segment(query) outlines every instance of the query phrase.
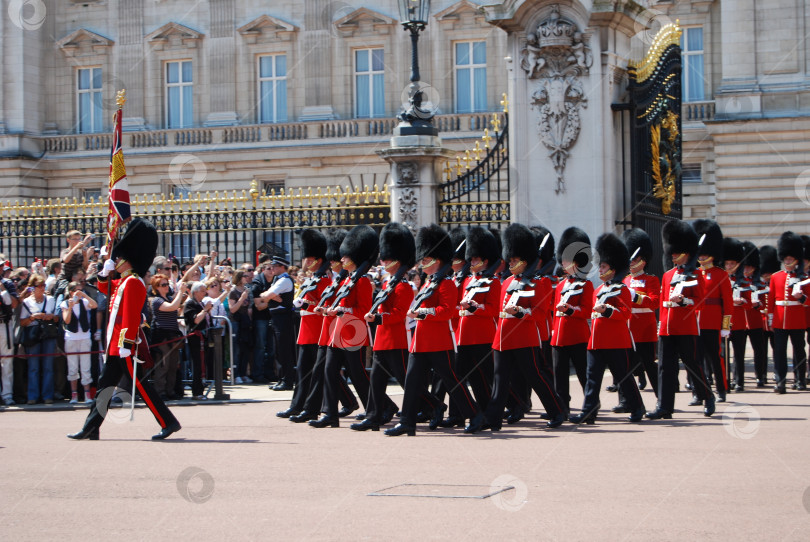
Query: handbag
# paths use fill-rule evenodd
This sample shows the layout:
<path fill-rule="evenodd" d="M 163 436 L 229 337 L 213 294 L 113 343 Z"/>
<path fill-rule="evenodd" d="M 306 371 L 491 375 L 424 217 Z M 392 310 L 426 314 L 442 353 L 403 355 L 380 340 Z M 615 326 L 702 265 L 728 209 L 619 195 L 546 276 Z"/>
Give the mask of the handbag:
<path fill-rule="evenodd" d="M 54 339 L 59 337 L 62 333 L 62 332 L 59 326 L 56 322 L 49 321 L 42 323 L 42 339 Z"/>
<path fill-rule="evenodd" d="M 21 344 L 26 347 L 34 346 L 43 340 L 43 329 L 39 322 L 21 327 L 22 333 Z"/>

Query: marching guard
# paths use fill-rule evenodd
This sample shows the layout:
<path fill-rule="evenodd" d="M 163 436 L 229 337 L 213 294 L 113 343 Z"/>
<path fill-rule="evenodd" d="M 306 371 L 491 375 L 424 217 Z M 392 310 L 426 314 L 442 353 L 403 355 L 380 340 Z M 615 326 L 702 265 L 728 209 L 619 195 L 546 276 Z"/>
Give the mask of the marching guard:
<path fill-rule="evenodd" d="M 678 388 L 679 358 L 692 376 L 694 392 L 700 400 L 705 401 L 704 416 L 711 416 L 715 411 L 715 398 L 707 382 L 704 369 L 697 358 L 699 334 L 697 315 L 703 296 L 703 278 L 695 269 L 698 246 L 697 234 L 689 224 L 680 220 L 669 220 L 662 229 L 665 259 L 669 259 L 674 267 L 663 274 L 661 292 L 658 354 L 659 362 L 659 382 L 658 403 L 655 410 L 647 413 L 649 419 L 671 418 L 674 408 L 675 394 Z"/>

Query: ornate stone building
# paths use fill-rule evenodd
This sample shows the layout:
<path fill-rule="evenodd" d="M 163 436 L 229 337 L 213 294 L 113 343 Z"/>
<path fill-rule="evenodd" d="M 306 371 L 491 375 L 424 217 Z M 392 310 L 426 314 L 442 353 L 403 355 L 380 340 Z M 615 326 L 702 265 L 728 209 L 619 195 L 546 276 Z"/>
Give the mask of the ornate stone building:
<path fill-rule="evenodd" d="M 104 196 L 115 91 L 126 87 L 124 151 L 132 193 L 176 193 L 198 190 L 245 189 L 254 178 L 266 189 L 335 185 L 381 185 L 389 180 L 389 165 L 375 152 L 386 147 L 408 89 L 410 40 L 399 24 L 396 0 L 208 0 L 12 0 L 0 18 L 0 89 L 0 196 L 5 199 Z M 561 197 L 591 171 L 607 171 L 616 179 L 620 169 L 610 104 L 625 100 L 627 61 L 642 58 L 658 28 L 677 19 L 683 28 L 683 110 L 684 218 L 716 217 L 729 235 L 770 242 L 787 227 L 804 233 L 810 218 L 810 119 L 810 53 L 806 36 L 810 22 L 810 0 L 445 0 L 433 0 L 429 25 L 419 41 L 422 78 L 438 111 L 436 121 L 446 148 L 469 149 L 499 105 L 517 69 L 534 89 L 511 105 L 510 114 L 535 117 L 546 128 L 520 134 L 530 154 L 516 155 L 512 167 L 519 172 L 522 160 L 542 160 L 544 189 Z M 588 188 L 587 197 L 605 199 L 604 213 L 587 229 L 597 231 L 622 218 L 615 184 Z M 537 55 L 538 48 L 552 44 L 562 19 L 573 23 L 564 56 Z M 597 166 L 576 164 L 571 157 L 594 152 Z M 559 123 L 560 104 L 576 122 Z M 554 222 L 555 234 L 567 224 Z"/>

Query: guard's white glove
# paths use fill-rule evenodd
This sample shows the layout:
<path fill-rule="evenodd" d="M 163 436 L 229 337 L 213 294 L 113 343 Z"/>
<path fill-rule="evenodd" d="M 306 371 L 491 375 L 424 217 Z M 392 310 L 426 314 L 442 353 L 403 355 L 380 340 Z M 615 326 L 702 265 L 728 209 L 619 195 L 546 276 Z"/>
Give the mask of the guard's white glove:
<path fill-rule="evenodd" d="M 119 357 L 124 358 L 128 358 L 131 354 L 131 350 L 127 348 L 119 348 Z"/>
<path fill-rule="evenodd" d="M 729 336 L 731 332 L 731 330 L 720 330 L 720 336 L 723 338 L 725 338 Z"/>
<path fill-rule="evenodd" d="M 99 257 L 103 259 L 104 258 L 108 255 L 107 249 L 107 245 L 105 244 L 101 249 L 99 255 Z"/>
<path fill-rule="evenodd" d="M 300 308 L 302 307 L 304 303 L 304 299 L 302 298 L 296 298 L 295 300 L 294 298 L 293 304 L 295 308 Z"/>
<path fill-rule="evenodd" d="M 98 274 L 98 276 L 103 277 L 107 277 L 115 268 L 115 263 L 111 260 L 106 260 L 102 269 Z"/>

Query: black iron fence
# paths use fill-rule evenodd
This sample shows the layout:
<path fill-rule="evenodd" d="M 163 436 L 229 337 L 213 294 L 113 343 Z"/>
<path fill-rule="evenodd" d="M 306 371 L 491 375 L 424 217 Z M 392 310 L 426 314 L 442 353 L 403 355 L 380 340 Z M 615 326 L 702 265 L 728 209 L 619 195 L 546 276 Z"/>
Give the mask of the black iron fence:
<path fill-rule="evenodd" d="M 196 254 L 217 250 L 219 259 L 230 258 L 235 265 L 254 261 L 256 251 L 260 249 L 285 252 L 294 263 L 301 259 L 297 233 L 302 228 L 311 227 L 326 230 L 333 228 L 367 224 L 378 229 L 390 220 L 389 193 L 387 187 L 325 188 L 270 191 L 269 195 L 261 195 L 254 180 L 250 189 L 225 193 L 197 192 L 178 199 L 160 194 L 132 195 L 132 215 L 145 217 L 154 223 L 159 233 L 158 255 L 172 254 L 182 262 L 191 259 Z M 0 251 L 16 266 L 30 266 L 34 258 L 48 259 L 58 257 L 61 250 L 67 246 L 65 234 L 72 230 L 95 234 L 94 245 L 100 249 L 106 238 L 107 202 L 82 202 L 57 199 L 7 203 L 0 203 Z"/>

